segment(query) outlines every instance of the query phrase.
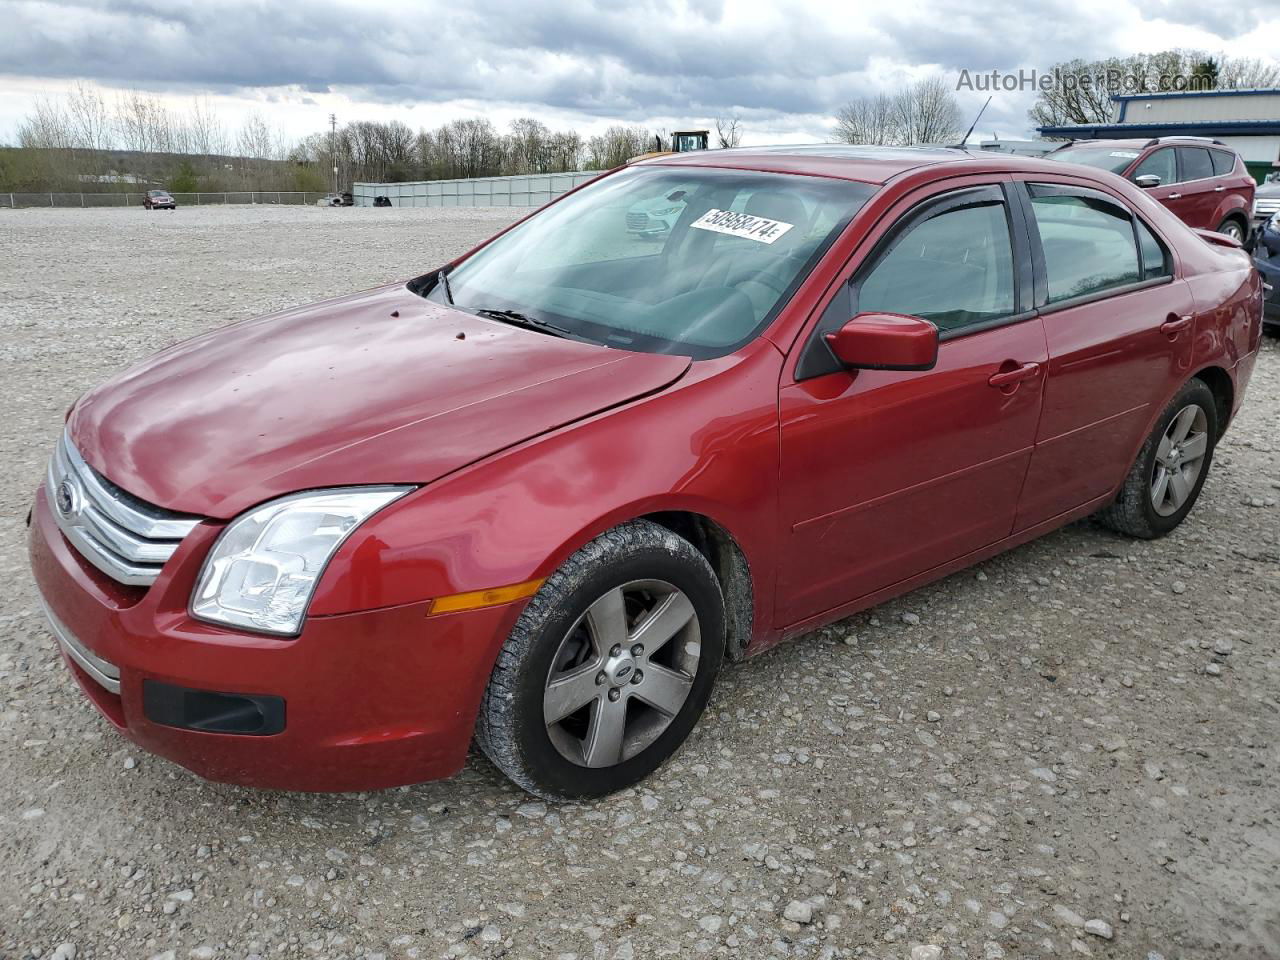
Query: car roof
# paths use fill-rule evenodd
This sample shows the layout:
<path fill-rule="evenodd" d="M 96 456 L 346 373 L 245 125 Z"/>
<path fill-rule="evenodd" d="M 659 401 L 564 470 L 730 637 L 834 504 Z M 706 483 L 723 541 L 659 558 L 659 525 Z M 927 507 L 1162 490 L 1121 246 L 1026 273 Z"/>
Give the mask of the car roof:
<path fill-rule="evenodd" d="M 639 161 L 634 165 L 723 168 L 796 174 L 850 180 L 881 185 L 907 172 L 928 167 L 950 168 L 954 172 L 1054 171 L 1061 174 L 1062 168 L 1058 162 L 1031 157 L 958 147 L 896 147 L 823 143 L 819 144 L 749 147 L 661 155 Z"/>

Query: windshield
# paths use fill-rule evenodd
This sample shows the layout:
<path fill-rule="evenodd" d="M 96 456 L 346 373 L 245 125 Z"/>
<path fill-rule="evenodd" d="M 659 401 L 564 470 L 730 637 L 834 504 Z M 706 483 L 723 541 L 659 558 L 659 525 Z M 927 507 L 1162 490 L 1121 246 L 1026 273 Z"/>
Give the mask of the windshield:
<path fill-rule="evenodd" d="M 167 196 L 166 191 L 156 190 L 149 191 L 149 195 L 154 197 Z"/>
<path fill-rule="evenodd" d="M 1139 157 L 1141 151 L 1133 148 L 1107 147 L 1069 147 L 1046 154 L 1047 158 L 1059 161 L 1079 164 L 1102 169 L 1118 174 L 1125 170 L 1131 163 Z"/>
<path fill-rule="evenodd" d="M 428 276 L 417 288 L 430 298 L 475 312 L 510 311 L 504 320 L 538 325 L 562 335 L 625 349 L 704 358 L 723 355 L 752 339 L 775 314 L 839 232 L 875 189 L 865 184 L 815 177 L 703 168 L 645 166 L 609 175 L 556 203 L 492 242 L 449 272 L 447 286 Z"/>

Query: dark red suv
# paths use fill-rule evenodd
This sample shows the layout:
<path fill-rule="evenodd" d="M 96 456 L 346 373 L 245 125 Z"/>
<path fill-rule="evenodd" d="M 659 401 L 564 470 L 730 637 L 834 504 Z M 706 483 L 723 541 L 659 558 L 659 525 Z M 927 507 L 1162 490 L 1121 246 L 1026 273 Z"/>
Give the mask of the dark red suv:
<path fill-rule="evenodd" d="M 1225 234 L 1242 243 L 1248 238 L 1256 184 L 1237 154 L 1220 141 L 1188 137 L 1168 137 L 1148 139 L 1077 141 L 1046 155 L 1051 159 L 1104 169 L 1117 174 L 1148 190 L 1151 196 L 1169 208 L 1189 226 Z"/>

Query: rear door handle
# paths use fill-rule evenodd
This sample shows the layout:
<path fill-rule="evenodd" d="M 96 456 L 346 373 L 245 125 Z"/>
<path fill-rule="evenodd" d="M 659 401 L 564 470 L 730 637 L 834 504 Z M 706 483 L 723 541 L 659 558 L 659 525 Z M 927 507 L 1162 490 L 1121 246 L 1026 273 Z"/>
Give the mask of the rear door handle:
<path fill-rule="evenodd" d="M 1183 198 L 1180 193 L 1172 193 L 1167 195 L 1166 199 L 1174 200 Z"/>
<path fill-rule="evenodd" d="M 1191 325 L 1193 319 L 1190 315 L 1177 318 L 1172 318 L 1168 320 L 1160 325 L 1160 331 L 1168 336 L 1173 337 Z"/>
<path fill-rule="evenodd" d="M 1220 185 L 1214 188 L 1214 192 L 1225 192 L 1226 188 Z"/>
<path fill-rule="evenodd" d="M 1011 370 L 998 372 L 990 376 L 988 382 L 990 386 L 997 388 L 1013 386 L 1023 381 L 1037 376 L 1040 370 L 1040 363 L 1030 362 Z"/>

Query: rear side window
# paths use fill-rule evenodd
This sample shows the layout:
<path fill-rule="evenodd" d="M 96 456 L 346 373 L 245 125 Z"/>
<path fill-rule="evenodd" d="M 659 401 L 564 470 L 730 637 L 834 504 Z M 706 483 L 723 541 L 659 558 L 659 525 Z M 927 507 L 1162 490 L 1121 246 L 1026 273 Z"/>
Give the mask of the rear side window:
<path fill-rule="evenodd" d="M 1214 176 L 1213 164 L 1209 156 L 1209 151 L 1203 148 L 1193 148 L 1179 147 L 1177 150 L 1181 172 L 1180 180 L 1187 181 L 1210 178 Z"/>
<path fill-rule="evenodd" d="M 1234 154 L 1219 150 L 1211 150 L 1210 153 L 1215 176 L 1224 176 L 1232 172 L 1234 168 L 1236 158 Z"/>
<path fill-rule="evenodd" d="M 1172 275 L 1171 259 L 1164 245 L 1140 219 L 1136 223 L 1141 258 L 1142 278 L 1147 281 Z"/>
<path fill-rule="evenodd" d="M 1141 176 L 1152 175 L 1159 177 L 1162 185 L 1177 183 L 1176 161 L 1173 149 L 1165 148 L 1154 151 L 1142 160 L 1133 173 L 1134 180 Z"/>
<path fill-rule="evenodd" d="M 1013 254 L 1004 203 L 986 203 L 949 210 L 909 228 L 858 285 L 857 308 L 858 312 L 888 312 L 920 317 L 932 321 L 944 332 L 1013 315 L 1014 306 Z"/>
<path fill-rule="evenodd" d="M 1031 202 L 1044 254 L 1048 288 L 1048 302 L 1055 303 L 1086 296 L 1138 282 L 1141 274 L 1132 218 L 1128 211 L 1116 204 L 1083 192 L 1075 193 L 1066 188 L 1030 185 Z"/>

